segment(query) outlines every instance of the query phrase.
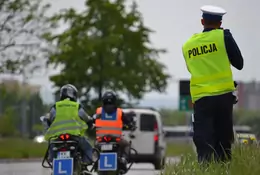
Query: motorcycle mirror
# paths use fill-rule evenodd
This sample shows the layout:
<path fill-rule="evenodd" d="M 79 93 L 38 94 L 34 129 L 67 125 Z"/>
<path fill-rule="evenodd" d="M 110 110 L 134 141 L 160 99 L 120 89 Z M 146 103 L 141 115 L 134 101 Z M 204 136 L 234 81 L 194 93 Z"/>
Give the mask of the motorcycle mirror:
<path fill-rule="evenodd" d="M 95 119 L 101 119 L 102 115 L 100 114 L 96 114 L 95 117 Z"/>

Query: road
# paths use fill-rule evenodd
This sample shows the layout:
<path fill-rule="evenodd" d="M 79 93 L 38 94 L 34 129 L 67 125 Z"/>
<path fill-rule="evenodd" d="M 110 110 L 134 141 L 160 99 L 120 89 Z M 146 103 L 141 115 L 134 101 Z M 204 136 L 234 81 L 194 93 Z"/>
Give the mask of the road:
<path fill-rule="evenodd" d="M 50 175 L 49 170 L 43 169 L 41 166 L 41 162 L 24 162 L 22 163 L 1 163 L 0 166 L 0 175 Z M 127 174 L 128 175 L 157 175 L 160 173 L 159 172 L 154 170 L 154 168 L 152 164 L 134 164 L 132 168 Z M 168 160 L 166 161 L 174 163 L 179 161 L 179 158 L 168 158 Z"/>

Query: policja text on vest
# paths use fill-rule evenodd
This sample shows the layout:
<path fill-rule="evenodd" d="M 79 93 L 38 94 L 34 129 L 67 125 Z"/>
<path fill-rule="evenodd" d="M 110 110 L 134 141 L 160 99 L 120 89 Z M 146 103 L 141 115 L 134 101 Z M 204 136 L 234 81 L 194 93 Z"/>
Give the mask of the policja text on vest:
<path fill-rule="evenodd" d="M 212 43 L 212 44 L 200 46 L 201 47 L 196 47 L 188 51 L 189 57 L 190 59 L 192 55 L 193 58 L 194 57 L 200 55 L 214 52 L 218 51 L 217 47 L 215 43 Z"/>

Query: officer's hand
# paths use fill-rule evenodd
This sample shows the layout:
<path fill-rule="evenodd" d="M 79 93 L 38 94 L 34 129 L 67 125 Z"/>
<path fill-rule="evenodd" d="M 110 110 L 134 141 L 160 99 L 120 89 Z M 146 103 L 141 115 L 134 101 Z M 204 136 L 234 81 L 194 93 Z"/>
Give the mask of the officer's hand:
<path fill-rule="evenodd" d="M 236 90 L 232 92 L 233 100 L 233 104 L 236 104 L 238 101 L 238 91 L 236 88 Z M 234 82 L 235 87 L 237 88 L 237 84 L 238 83 Z"/>
<path fill-rule="evenodd" d="M 233 104 L 237 104 L 238 100 L 238 99 L 236 95 L 233 95 Z"/>

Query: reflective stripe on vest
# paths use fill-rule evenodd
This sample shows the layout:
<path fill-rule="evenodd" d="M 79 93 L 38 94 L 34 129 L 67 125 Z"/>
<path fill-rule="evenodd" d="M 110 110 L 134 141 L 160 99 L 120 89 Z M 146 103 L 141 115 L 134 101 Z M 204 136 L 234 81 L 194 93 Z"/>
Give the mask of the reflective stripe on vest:
<path fill-rule="evenodd" d="M 108 120 L 96 119 L 95 126 L 96 124 L 96 136 L 101 137 L 107 135 L 111 135 L 115 137 L 120 137 L 122 134 L 122 129 L 123 125 L 122 120 L 122 111 L 119 107 L 114 115 L 116 115 L 116 120 Z M 102 115 L 102 107 L 101 107 L 96 110 L 96 114 L 100 114 Z M 103 113 L 104 116 L 106 114 L 104 113 Z"/>
<path fill-rule="evenodd" d="M 77 124 L 79 125 L 83 124 L 78 121 L 72 120 L 74 119 L 68 119 L 70 120 L 66 120 L 58 121 L 52 124 L 53 128 L 55 126 L 57 126 L 65 124 L 69 124 L 75 122 L 79 123 Z"/>
<path fill-rule="evenodd" d="M 57 136 L 56 132 L 57 133 L 60 132 L 65 133 L 63 134 L 70 133 L 72 131 L 76 130 L 80 130 L 83 128 L 80 126 L 69 126 L 71 127 L 66 127 L 57 129 L 53 129 L 48 132 L 49 135 L 56 135 Z M 73 134 L 76 135 L 81 135 L 79 134 Z"/>
<path fill-rule="evenodd" d="M 97 133 L 96 131 L 96 136 L 100 136 L 101 137 L 107 135 L 111 135 L 115 137 L 120 137 L 122 134 L 122 129 L 113 127 L 100 127 L 96 129 Z"/>
<path fill-rule="evenodd" d="M 51 127 L 55 127 L 59 126 L 57 127 L 61 126 L 60 128 L 56 129 L 52 129 L 47 133 L 52 135 L 58 132 L 62 132 L 70 130 L 81 130 L 83 126 L 81 125 L 83 124 L 78 121 L 72 120 L 62 120 L 64 121 L 59 121 L 52 124 Z M 77 124 L 77 126 L 71 126 L 61 127 L 63 126 L 65 125 L 63 124 L 68 124 L 73 123 L 76 122 Z"/>
<path fill-rule="evenodd" d="M 75 102 L 67 100 L 63 100 L 63 101 L 56 102 L 55 107 L 56 105 L 56 115 L 54 120 L 50 127 L 47 131 L 45 135 L 45 139 L 48 140 L 52 137 L 56 137 L 61 134 L 67 133 L 73 135 L 84 135 L 85 130 L 88 128 L 85 122 L 81 120 L 79 116 L 78 117 L 79 104 Z"/>
<path fill-rule="evenodd" d="M 190 86 L 190 90 L 193 102 L 203 97 L 208 96 L 224 94 L 224 93 L 231 92 L 235 90 L 232 73 L 229 60 L 226 51 L 224 39 L 224 34 L 223 30 L 216 29 L 218 30 L 214 30 L 193 35 L 183 46 L 182 50 L 186 63 L 188 69 L 191 74 Z"/>

